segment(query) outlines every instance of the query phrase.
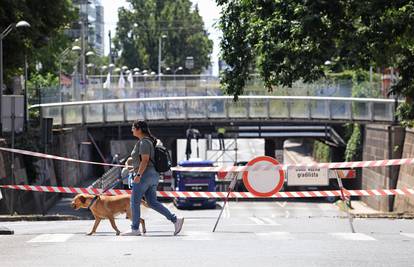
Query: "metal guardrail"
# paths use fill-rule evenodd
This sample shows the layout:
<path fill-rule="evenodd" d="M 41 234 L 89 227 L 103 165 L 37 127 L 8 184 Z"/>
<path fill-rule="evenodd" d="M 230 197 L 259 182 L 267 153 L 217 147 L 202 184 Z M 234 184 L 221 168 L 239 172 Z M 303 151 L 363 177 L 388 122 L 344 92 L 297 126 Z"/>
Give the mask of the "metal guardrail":
<path fill-rule="evenodd" d="M 289 96 L 255 96 L 240 96 L 239 101 L 234 102 L 232 96 L 203 96 L 169 97 L 135 98 L 51 103 L 31 106 L 30 108 L 41 108 L 44 117 L 52 117 L 54 125 L 70 125 L 100 123 L 116 123 L 133 121 L 139 119 L 144 119 L 153 121 L 196 120 L 211 120 L 228 119 L 235 120 L 258 119 L 281 120 L 306 120 L 326 122 L 343 121 L 366 123 L 389 123 L 394 121 L 395 101 L 391 99 L 357 98 L 331 97 Z"/>
<path fill-rule="evenodd" d="M 112 185 L 115 181 L 121 177 L 121 173 L 122 169 L 121 167 L 111 167 L 109 170 L 105 171 L 105 172 L 101 177 L 94 181 L 90 187 L 94 188 L 98 188 L 105 189 Z M 127 158 L 124 158 L 117 163 L 121 164 L 124 164 Z"/>

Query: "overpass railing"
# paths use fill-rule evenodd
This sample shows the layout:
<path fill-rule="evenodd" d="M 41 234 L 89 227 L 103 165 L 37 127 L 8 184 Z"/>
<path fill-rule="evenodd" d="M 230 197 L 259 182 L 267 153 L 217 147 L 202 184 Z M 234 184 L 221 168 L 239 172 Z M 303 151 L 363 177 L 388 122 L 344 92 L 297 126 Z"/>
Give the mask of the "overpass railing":
<path fill-rule="evenodd" d="M 32 95 L 29 99 L 31 104 L 62 102 L 96 100 L 102 100 L 128 98 L 169 97 L 196 96 L 223 96 L 223 92 L 220 86 L 220 78 L 216 76 L 202 75 L 163 75 L 159 77 L 151 75 L 135 75 L 131 77 L 133 82 L 132 84 L 126 76 L 121 84 L 119 75 L 113 75 L 110 77 L 111 83 L 105 83 L 107 79 L 106 75 L 99 76 L 89 75 L 87 80 L 87 84 L 81 85 L 80 80 L 78 76 L 73 76 L 72 83 L 53 88 L 43 88 L 40 90 L 41 98 L 41 102 Z M 348 79 L 340 80 L 333 80 L 323 79 L 310 83 L 306 83 L 299 81 L 293 83 L 291 88 L 280 86 L 274 87 L 272 92 L 268 92 L 259 76 L 253 74 L 245 85 L 243 95 L 297 96 L 336 97 L 351 97 L 353 85 L 353 81 Z M 375 82 L 361 83 L 357 85 L 364 88 L 364 97 L 380 98 L 381 84 Z"/>
<path fill-rule="evenodd" d="M 128 122 L 138 119 L 142 119 L 154 121 L 183 120 L 216 120 L 220 119 L 233 120 L 267 119 L 284 120 L 344 121 L 366 123 L 389 123 L 394 120 L 395 104 L 394 100 L 365 98 L 316 97 L 300 96 L 240 96 L 238 101 L 234 102 L 232 96 L 188 96 L 186 97 L 164 97 L 117 99 L 69 102 L 44 104 L 31 106 L 30 108 L 42 108 L 42 116 L 53 118 L 53 125 L 97 124 Z"/>

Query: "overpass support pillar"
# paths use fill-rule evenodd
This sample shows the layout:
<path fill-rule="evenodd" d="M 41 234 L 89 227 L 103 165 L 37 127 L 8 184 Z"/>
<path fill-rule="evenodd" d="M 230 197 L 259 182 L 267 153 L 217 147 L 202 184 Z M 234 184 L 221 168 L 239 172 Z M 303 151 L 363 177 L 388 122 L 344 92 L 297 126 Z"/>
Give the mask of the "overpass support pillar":
<path fill-rule="evenodd" d="M 275 158 L 279 161 L 282 161 L 283 163 L 283 146 L 285 139 L 279 138 L 265 138 L 265 155 L 268 156 Z"/>
<path fill-rule="evenodd" d="M 163 138 L 162 141 L 164 145 L 170 152 L 171 157 L 172 161 L 172 165 L 175 166 L 177 165 L 177 139 L 175 138 Z"/>

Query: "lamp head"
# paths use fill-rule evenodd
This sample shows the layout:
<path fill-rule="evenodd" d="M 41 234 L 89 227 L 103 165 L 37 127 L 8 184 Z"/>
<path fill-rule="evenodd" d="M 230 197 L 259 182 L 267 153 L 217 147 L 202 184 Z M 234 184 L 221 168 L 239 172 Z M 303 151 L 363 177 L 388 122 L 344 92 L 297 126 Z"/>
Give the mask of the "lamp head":
<path fill-rule="evenodd" d="M 17 22 L 15 26 L 16 28 L 25 27 L 31 27 L 31 25 L 26 21 L 22 20 L 22 21 Z"/>
<path fill-rule="evenodd" d="M 82 49 L 78 46 L 73 46 L 72 49 L 73 52 L 80 52 L 81 50 Z"/>

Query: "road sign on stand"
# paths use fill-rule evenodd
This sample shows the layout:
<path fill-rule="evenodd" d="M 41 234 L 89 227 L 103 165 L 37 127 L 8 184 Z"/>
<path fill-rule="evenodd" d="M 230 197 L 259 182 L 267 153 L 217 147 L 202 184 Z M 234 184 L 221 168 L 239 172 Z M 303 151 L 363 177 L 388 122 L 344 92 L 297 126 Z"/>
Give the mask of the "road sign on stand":
<path fill-rule="evenodd" d="M 324 168 L 310 167 L 292 167 L 287 169 L 287 177 L 288 175 L 287 184 L 289 186 L 325 186 L 329 185 L 328 169 Z"/>
<path fill-rule="evenodd" d="M 243 173 L 243 182 L 248 191 L 253 194 L 257 196 L 267 197 L 271 196 L 280 191 L 283 186 L 285 177 L 283 169 L 269 168 L 269 170 L 247 171 Z M 265 156 L 259 156 L 248 162 L 246 166 L 263 168 L 275 166 L 280 164 L 277 160 L 271 157 Z"/>

